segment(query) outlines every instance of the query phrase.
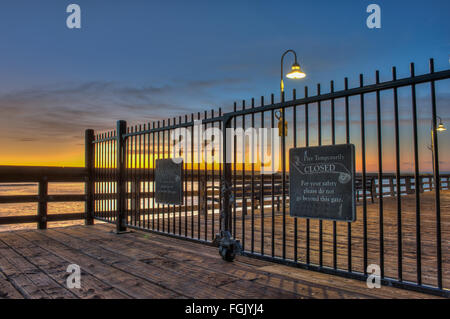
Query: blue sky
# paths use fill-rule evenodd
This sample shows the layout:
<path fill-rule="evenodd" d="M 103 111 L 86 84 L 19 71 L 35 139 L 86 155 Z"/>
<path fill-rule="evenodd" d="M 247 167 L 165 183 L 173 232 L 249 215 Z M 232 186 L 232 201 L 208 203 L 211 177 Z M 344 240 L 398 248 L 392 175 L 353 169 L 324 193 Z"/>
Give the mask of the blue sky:
<path fill-rule="evenodd" d="M 416 62 L 416 74 L 426 73 L 430 56 L 435 58 L 437 70 L 449 69 L 450 52 L 450 2 L 445 0 L 411 1 L 395 0 L 349 1 L 168 1 L 42 0 L 38 1 L 4 0 L 0 6 L 0 105 L 3 115 L 0 120 L 1 134 L 0 142 L 9 144 L 12 139 L 36 145 L 56 136 L 62 153 L 66 143 L 81 147 L 84 128 L 89 127 L 100 130 L 112 127 L 117 118 L 139 123 L 218 107 L 229 108 L 233 102 L 279 92 L 279 57 L 289 47 L 297 51 L 300 63 L 308 76 L 302 81 L 285 81 L 286 92 L 296 88 L 301 92 L 306 84 L 315 92 L 316 83 L 321 83 L 327 92 L 330 80 L 335 80 L 337 90 L 343 88 L 343 77 L 349 77 L 351 86 L 357 85 L 359 73 L 364 73 L 368 82 L 374 82 L 374 70 L 380 70 L 382 80 L 390 79 L 392 66 L 396 64 L 400 78 L 408 75 L 410 62 Z M 82 11 L 82 29 L 72 31 L 66 27 L 66 7 L 71 3 L 79 4 Z M 375 2 L 381 6 L 382 29 L 369 30 L 366 25 L 366 6 Z M 23 156 L 20 144 L 9 148 L 11 156 Z M 439 88 L 448 97 L 448 80 L 445 88 Z M 448 103 L 441 112 L 448 117 Z M 293 63 L 289 55 L 285 64 Z"/>

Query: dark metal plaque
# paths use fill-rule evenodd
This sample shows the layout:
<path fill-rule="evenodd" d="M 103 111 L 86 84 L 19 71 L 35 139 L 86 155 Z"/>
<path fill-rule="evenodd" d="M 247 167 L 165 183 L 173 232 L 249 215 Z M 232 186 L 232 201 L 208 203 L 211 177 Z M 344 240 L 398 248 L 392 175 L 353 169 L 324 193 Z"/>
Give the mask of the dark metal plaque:
<path fill-rule="evenodd" d="M 182 171 L 183 167 L 183 163 L 182 159 L 157 159 L 155 162 L 155 202 L 162 204 L 166 204 L 183 205 L 183 176 Z"/>
<path fill-rule="evenodd" d="M 296 148 L 289 149 L 289 175 L 290 215 L 293 217 L 299 217 L 351 222 L 356 220 L 355 181 L 355 148 L 353 144 Z"/>

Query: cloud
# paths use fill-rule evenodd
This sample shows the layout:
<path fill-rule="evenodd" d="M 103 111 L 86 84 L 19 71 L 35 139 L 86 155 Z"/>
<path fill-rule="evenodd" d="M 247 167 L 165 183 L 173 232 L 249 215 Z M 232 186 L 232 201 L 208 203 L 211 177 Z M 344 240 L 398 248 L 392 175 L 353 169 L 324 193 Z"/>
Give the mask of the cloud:
<path fill-rule="evenodd" d="M 240 79 L 229 79 L 181 82 L 174 82 L 160 87 L 154 86 L 135 87 L 112 82 L 103 81 L 73 84 L 69 83 L 56 85 L 52 87 L 39 87 L 0 94 L 0 132 L 3 138 L 10 138 L 22 142 L 29 142 L 41 138 L 51 138 L 56 142 L 64 142 L 68 140 L 79 139 L 87 127 L 100 131 L 113 128 L 116 120 L 123 119 L 129 122 L 136 122 L 143 123 L 191 113 L 200 109 L 212 99 L 212 91 L 216 89 L 225 89 L 240 83 Z"/>

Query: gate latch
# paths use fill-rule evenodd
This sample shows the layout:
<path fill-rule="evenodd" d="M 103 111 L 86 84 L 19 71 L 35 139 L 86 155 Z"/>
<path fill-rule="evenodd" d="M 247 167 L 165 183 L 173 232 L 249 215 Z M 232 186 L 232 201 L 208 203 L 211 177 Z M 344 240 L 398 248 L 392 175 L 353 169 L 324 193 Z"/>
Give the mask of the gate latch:
<path fill-rule="evenodd" d="M 241 254 L 242 250 L 242 247 L 239 240 L 233 239 L 229 231 L 221 231 L 219 235 L 216 235 L 214 242 L 219 248 L 219 252 L 222 257 L 225 261 L 232 262 L 235 258 L 237 254 Z"/>
<path fill-rule="evenodd" d="M 275 114 L 275 116 L 278 121 L 278 132 L 280 137 L 283 136 L 283 122 L 284 124 L 284 136 L 287 136 L 288 134 L 288 126 L 287 121 L 283 121 L 282 112 L 284 112 L 284 109 L 283 111 L 277 110 Z"/>

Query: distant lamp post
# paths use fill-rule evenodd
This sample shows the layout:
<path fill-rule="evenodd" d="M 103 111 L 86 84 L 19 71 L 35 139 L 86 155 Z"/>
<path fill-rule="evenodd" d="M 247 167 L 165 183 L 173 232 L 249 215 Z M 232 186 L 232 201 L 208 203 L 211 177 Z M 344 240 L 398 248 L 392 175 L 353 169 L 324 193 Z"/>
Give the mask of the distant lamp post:
<path fill-rule="evenodd" d="M 441 119 L 440 122 L 437 128 L 437 131 L 442 132 L 447 130 L 443 124 Z"/>
<path fill-rule="evenodd" d="M 283 98 L 284 89 L 283 72 L 284 57 L 290 52 L 294 55 L 295 60 L 291 68 L 290 72 L 286 74 L 286 77 L 290 79 L 302 79 L 306 77 L 306 75 L 301 69 L 300 65 L 298 64 L 296 51 L 289 49 L 282 54 L 281 61 L 281 77 L 280 82 L 281 98 Z M 283 122 L 283 110 L 281 109 L 275 112 L 275 116 L 279 122 L 278 123 L 279 135 L 282 136 Z M 287 136 L 287 123 L 288 122 L 284 121 L 285 133 L 284 135 Z"/>
<path fill-rule="evenodd" d="M 432 160 L 433 176 L 435 187 L 437 182 L 440 182 L 440 177 L 438 176 L 436 176 L 435 165 L 435 155 L 434 140 L 434 136 L 435 132 L 434 131 L 434 127 L 435 127 L 433 122 L 432 120 L 431 129 L 431 144 Z M 447 130 L 443 123 L 442 118 L 438 116 L 437 115 L 437 119 L 439 119 L 439 124 L 436 129 L 437 132 L 443 132 Z"/>

